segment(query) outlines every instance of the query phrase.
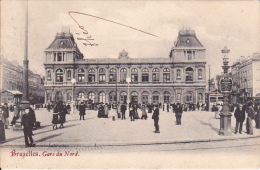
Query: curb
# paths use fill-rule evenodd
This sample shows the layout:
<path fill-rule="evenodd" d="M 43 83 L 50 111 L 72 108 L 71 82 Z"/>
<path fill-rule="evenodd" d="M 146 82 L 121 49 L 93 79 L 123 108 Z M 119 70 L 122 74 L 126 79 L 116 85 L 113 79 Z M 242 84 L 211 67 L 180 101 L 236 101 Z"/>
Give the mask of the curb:
<path fill-rule="evenodd" d="M 149 145 L 168 144 L 173 144 L 190 143 L 194 143 L 211 142 L 224 141 L 233 140 L 250 139 L 255 138 L 259 138 L 260 136 L 260 135 L 255 135 L 257 136 L 251 136 L 237 137 L 233 136 L 229 137 L 213 138 L 189 139 L 174 140 L 154 141 L 143 142 L 143 141 L 121 142 L 123 141 L 115 142 L 78 142 L 74 143 L 70 142 L 42 142 L 36 143 L 36 146 L 41 147 L 88 147 L 111 146 L 125 146 L 144 145 Z M 5 143 L 1 144 L 0 148 L 3 147 L 11 146 L 12 147 L 22 147 L 25 145 L 5 145 L 3 144 Z"/>

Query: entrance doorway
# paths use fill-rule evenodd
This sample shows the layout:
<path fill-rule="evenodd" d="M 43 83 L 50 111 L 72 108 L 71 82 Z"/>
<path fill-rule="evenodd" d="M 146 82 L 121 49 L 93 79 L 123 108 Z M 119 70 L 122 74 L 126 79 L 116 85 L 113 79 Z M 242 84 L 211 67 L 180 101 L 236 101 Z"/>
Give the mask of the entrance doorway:
<path fill-rule="evenodd" d="M 122 92 L 120 95 L 120 103 L 122 103 L 126 104 L 127 102 L 127 93 L 126 92 Z"/>

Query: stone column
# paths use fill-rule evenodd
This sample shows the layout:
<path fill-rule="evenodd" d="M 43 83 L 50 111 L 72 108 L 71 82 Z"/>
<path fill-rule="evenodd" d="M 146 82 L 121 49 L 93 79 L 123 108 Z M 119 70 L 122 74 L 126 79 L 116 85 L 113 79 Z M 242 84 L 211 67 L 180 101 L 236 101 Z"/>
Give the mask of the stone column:
<path fill-rule="evenodd" d="M 141 83 L 142 81 L 142 68 L 139 67 L 138 70 L 138 82 Z"/>
<path fill-rule="evenodd" d="M 196 105 L 198 101 L 197 97 L 198 99 L 198 89 L 196 87 L 195 92 L 195 103 Z"/>
<path fill-rule="evenodd" d="M 97 65 L 95 73 L 95 82 L 98 83 L 99 81 L 98 77 L 99 73 L 98 74 L 99 68 L 98 70 L 99 67 Z"/>
<path fill-rule="evenodd" d="M 47 90 L 45 90 L 45 103 L 47 103 Z"/>

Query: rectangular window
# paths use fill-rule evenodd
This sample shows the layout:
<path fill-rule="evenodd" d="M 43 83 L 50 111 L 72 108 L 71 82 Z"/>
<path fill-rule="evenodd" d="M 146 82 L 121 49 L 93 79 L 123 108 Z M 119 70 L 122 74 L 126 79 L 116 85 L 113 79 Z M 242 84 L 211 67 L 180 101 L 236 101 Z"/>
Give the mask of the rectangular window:
<path fill-rule="evenodd" d="M 57 74 L 56 77 L 56 82 L 63 82 L 63 75 L 61 75 Z"/>
<path fill-rule="evenodd" d="M 126 82 L 127 74 L 125 73 L 121 73 L 120 76 L 121 79 L 119 80 L 122 82 Z"/>
<path fill-rule="evenodd" d="M 109 82 L 116 82 L 117 81 L 116 78 L 116 74 L 110 74 L 109 77 Z"/>
<path fill-rule="evenodd" d="M 163 76 L 163 82 L 170 82 L 170 73 L 164 73 Z"/>
<path fill-rule="evenodd" d="M 147 73 L 148 74 L 144 73 L 146 74 L 142 74 L 142 82 L 148 82 L 149 80 L 149 74 Z"/>
<path fill-rule="evenodd" d="M 156 103 L 154 104 L 159 103 L 159 96 L 153 96 L 153 103 Z"/>
<path fill-rule="evenodd" d="M 105 82 L 106 80 L 105 74 L 99 74 L 99 82 Z"/>
<path fill-rule="evenodd" d="M 164 103 L 169 103 L 169 96 L 164 96 Z"/>
<path fill-rule="evenodd" d="M 58 53 L 57 60 L 58 61 L 62 61 L 62 53 Z"/>
<path fill-rule="evenodd" d="M 54 53 L 54 61 L 56 61 L 56 53 Z"/>
<path fill-rule="evenodd" d="M 152 76 L 152 80 L 155 81 L 159 81 L 159 73 L 153 73 Z"/>
<path fill-rule="evenodd" d="M 84 74 L 79 74 L 78 77 L 78 82 L 84 82 L 85 77 Z"/>
<path fill-rule="evenodd" d="M 191 51 L 188 51 L 187 54 L 187 58 L 188 60 L 192 60 L 192 55 Z"/>
<path fill-rule="evenodd" d="M 95 75 L 93 74 L 89 74 L 88 77 L 88 82 L 95 82 Z"/>
<path fill-rule="evenodd" d="M 132 74 L 131 77 L 131 82 L 137 82 L 138 80 L 138 74 Z"/>

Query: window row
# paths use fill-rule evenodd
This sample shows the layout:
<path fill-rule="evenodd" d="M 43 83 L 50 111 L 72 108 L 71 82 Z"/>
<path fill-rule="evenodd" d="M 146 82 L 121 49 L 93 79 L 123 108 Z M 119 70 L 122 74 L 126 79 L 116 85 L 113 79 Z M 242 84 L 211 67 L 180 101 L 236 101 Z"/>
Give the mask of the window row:
<path fill-rule="evenodd" d="M 188 67 L 185 71 L 186 78 L 185 80 L 191 82 L 189 81 L 193 81 L 194 71 L 191 67 Z M 117 73 L 116 69 L 113 68 L 109 70 L 109 82 L 116 82 L 117 80 Z M 152 81 L 155 82 L 159 82 L 160 80 L 160 76 L 159 69 L 155 67 L 152 71 Z M 96 82 L 96 74 L 95 69 L 91 68 L 88 72 L 88 82 Z M 144 82 L 148 82 L 149 80 L 149 71 L 146 67 L 142 69 L 141 81 Z M 102 69 L 99 69 L 98 80 L 100 82 L 106 82 L 106 71 L 104 68 L 100 68 Z M 64 71 L 61 69 L 57 69 L 56 72 L 56 82 L 63 82 L 64 80 L 63 75 L 64 77 Z M 163 82 L 170 82 L 170 69 L 166 67 L 163 71 Z M 85 70 L 83 69 L 79 69 L 77 73 L 78 81 L 79 82 L 85 82 Z M 134 67 L 131 71 L 131 82 L 138 82 L 138 70 Z M 127 74 L 127 70 L 123 67 L 120 71 L 120 81 L 122 82 L 126 82 Z M 177 69 L 176 74 L 176 78 L 181 81 L 182 73 L 180 69 Z M 203 73 L 202 69 L 198 69 L 198 78 L 199 80 L 203 79 Z M 72 78 L 72 74 L 71 70 L 67 70 L 67 79 L 71 79 Z M 47 79 L 50 80 L 51 78 L 51 73 L 50 69 L 47 73 Z"/>

